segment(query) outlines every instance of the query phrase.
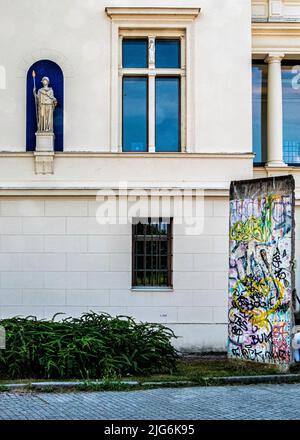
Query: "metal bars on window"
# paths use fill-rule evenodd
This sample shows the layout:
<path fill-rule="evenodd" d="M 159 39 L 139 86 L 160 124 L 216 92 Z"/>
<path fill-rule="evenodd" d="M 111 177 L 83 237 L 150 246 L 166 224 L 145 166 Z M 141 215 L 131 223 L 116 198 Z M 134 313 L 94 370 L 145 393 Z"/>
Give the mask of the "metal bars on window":
<path fill-rule="evenodd" d="M 164 222 L 160 219 L 156 222 L 151 222 L 151 219 L 139 221 L 137 224 L 133 224 L 132 231 L 132 284 L 134 288 L 145 287 L 172 287 L 172 221 Z"/>

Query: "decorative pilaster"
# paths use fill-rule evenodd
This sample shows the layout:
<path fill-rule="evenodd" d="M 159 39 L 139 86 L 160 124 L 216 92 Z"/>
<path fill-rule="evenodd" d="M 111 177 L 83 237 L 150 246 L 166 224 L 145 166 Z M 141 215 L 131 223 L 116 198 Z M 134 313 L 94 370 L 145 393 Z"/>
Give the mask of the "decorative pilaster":
<path fill-rule="evenodd" d="M 155 36 L 149 36 L 148 41 L 148 66 L 150 69 L 154 69 L 155 67 Z"/>
<path fill-rule="evenodd" d="M 281 61 L 284 57 L 284 53 L 270 53 L 265 60 L 268 64 L 268 107 L 267 126 L 268 124 L 267 133 L 268 137 L 267 166 L 272 167 L 279 167 L 286 166 L 283 160 L 283 112 L 282 89 Z"/>

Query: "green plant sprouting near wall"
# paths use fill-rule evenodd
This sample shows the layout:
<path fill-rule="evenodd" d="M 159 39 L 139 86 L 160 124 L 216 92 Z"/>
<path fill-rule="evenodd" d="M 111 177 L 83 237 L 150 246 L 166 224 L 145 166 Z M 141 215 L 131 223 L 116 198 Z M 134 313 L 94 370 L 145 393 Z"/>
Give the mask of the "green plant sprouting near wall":
<path fill-rule="evenodd" d="M 34 317 L 23 318 L 17 317 L 0 321 L 0 323 L 6 330 L 7 341 L 5 350 L 0 350 L 0 378 L 81 378 L 90 379 L 132 374 L 166 373 L 174 371 L 178 354 L 170 342 L 175 336 L 171 330 L 159 324 L 145 323 L 137 323 L 132 318 L 120 316 L 114 318 L 107 314 L 98 314 L 92 312 L 83 314 L 80 318 L 66 318 L 60 321 L 55 321 L 56 314 L 51 321 L 38 320 Z"/>

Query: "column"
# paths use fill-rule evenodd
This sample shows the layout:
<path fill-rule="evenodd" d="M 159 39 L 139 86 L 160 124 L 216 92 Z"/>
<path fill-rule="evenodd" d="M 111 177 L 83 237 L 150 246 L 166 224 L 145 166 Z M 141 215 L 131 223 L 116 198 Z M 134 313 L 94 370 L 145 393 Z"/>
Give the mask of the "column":
<path fill-rule="evenodd" d="M 267 133 L 268 138 L 267 155 L 267 165 L 270 167 L 275 167 L 286 166 L 283 160 L 283 112 L 282 89 L 281 61 L 285 55 L 281 53 L 274 53 L 268 55 L 265 61 L 268 63 L 268 107 L 267 126 L 268 124 Z"/>

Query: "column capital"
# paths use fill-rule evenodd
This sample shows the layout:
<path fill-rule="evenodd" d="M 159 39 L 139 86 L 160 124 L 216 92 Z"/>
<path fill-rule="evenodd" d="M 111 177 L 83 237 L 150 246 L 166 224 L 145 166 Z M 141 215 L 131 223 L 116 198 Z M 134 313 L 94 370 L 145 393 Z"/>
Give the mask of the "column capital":
<path fill-rule="evenodd" d="M 282 59 L 285 57 L 285 53 L 279 52 L 272 52 L 268 54 L 264 60 L 265 62 L 269 64 L 274 63 L 281 63 Z"/>

